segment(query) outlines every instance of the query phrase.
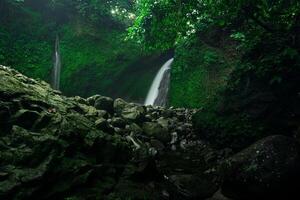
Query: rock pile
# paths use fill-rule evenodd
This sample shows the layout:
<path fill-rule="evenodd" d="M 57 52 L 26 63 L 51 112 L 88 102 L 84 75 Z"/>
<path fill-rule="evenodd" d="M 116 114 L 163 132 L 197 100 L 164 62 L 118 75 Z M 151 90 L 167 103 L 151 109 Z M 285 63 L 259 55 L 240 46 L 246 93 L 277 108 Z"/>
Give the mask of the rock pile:
<path fill-rule="evenodd" d="M 199 133 L 194 131 L 191 119 L 196 110 L 146 106 L 128 103 L 121 99 L 114 99 L 97 95 L 88 98 L 74 97 L 69 98 L 62 95 L 57 91 L 51 89 L 47 83 L 27 78 L 16 71 L 0 65 L 0 199 L 109 199 L 113 200 L 120 199 L 178 200 L 193 199 L 227 199 L 223 194 L 233 199 L 261 198 L 278 188 L 278 183 L 290 183 L 286 180 L 299 172 L 299 151 L 298 144 L 293 139 L 282 136 L 274 136 L 261 141 L 236 155 L 229 149 L 215 150 L 206 142 L 198 138 Z M 273 171 L 267 171 L 274 166 Z M 289 190 L 283 189 L 283 193 Z"/>

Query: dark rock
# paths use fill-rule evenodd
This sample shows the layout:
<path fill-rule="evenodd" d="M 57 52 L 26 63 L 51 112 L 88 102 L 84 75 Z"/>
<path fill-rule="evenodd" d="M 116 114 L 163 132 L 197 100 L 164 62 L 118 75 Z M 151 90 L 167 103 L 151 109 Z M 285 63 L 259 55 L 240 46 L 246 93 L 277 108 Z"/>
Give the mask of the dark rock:
<path fill-rule="evenodd" d="M 88 105 L 89 103 L 87 100 L 81 97 L 77 96 L 76 96 L 72 98 L 71 99 L 81 104 L 83 104 Z"/>
<path fill-rule="evenodd" d="M 120 116 L 127 120 L 138 122 L 142 120 L 145 116 L 145 108 L 142 106 L 137 105 L 132 103 L 128 103 L 121 99 L 116 99 L 114 102 L 114 110 L 118 116 Z"/>
<path fill-rule="evenodd" d="M 159 124 L 158 123 L 150 122 L 145 122 L 143 125 L 143 129 L 146 135 L 147 135 L 154 138 L 159 140 L 160 141 L 164 143 L 167 143 L 171 141 L 171 136 L 166 129 Z"/>
<path fill-rule="evenodd" d="M 126 121 L 123 119 L 119 117 L 114 117 L 113 119 L 112 117 L 111 123 L 114 127 L 123 128 L 125 128 L 126 124 Z"/>
<path fill-rule="evenodd" d="M 226 197 L 222 194 L 221 190 L 218 190 L 211 198 L 205 199 L 208 200 L 230 200 L 230 199 Z"/>
<path fill-rule="evenodd" d="M 106 119 L 102 118 L 98 119 L 95 123 L 95 126 L 99 129 L 104 131 L 108 131 L 109 129 L 109 125 Z"/>
<path fill-rule="evenodd" d="M 162 152 L 165 148 L 165 145 L 161 142 L 160 141 L 155 139 L 151 139 L 150 143 L 152 147 L 156 149 L 158 152 Z"/>
<path fill-rule="evenodd" d="M 113 102 L 114 102 L 112 98 L 102 96 L 98 96 L 95 100 L 94 106 L 95 108 L 100 110 L 104 110 L 110 113 L 113 113 Z"/>
<path fill-rule="evenodd" d="M 234 199 L 283 199 L 292 194 L 296 194 L 298 190 L 296 186 L 299 179 L 299 169 L 300 165 L 299 158 L 299 149 L 297 144 L 294 139 L 287 137 L 278 135 L 276 136 L 271 136 L 261 140 L 244 150 L 226 160 L 227 161 L 223 164 L 224 176 L 224 182 L 222 186 L 222 191 L 225 195 Z"/>
<path fill-rule="evenodd" d="M 214 150 L 207 141 L 200 140 L 191 123 L 192 110 L 144 106 L 126 102 L 121 99 L 117 99 L 112 103 L 112 99 L 98 95 L 91 97 L 86 100 L 80 97 L 68 98 L 53 90 L 45 82 L 35 81 L 24 76 L 12 69 L 0 66 L 0 199 L 112 199 L 137 199 L 193 200 L 200 199 L 228 200 L 227 196 L 233 199 L 285 199 L 289 195 L 295 194 L 297 190 L 299 177 L 299 153 L 298 144 L 294 139 L 281 136 L 273 136 L 260 141 L 240 153 L 230 157 L 233 153 L 232 149 Z M 219 190 L 222 182 L 222 191 Z M 299 139 L 299 134 L 295 136 Z"/>
<path fill-rule="evenodd" d="M 7 131 L 11 128 L 11 124 L 10 120 L 11 116 L 10 112 L 9 107 L 10 106 L 6 105 L 0 101 L 0 132 L 3 131 Z"/>
<path fill-rule="evenodd" d="M 45 113 L 43 114 L 42 114 L 40 118 L 34 123 L 33 128 L 35 130 L 39 130 L 43 128 L 47 127 L 47 126 L 50 122 L 52 117 L 51 116 L 50 114 Z"/>
<path fill-rule="evenodd" d="M 133 124 L 127 125 L 127 130 L 132 133 L 137 135 L 138 134 L 142 134 L 143 132 L 142 128 L 138 125 L 135 123 L 131 123 Z"/>
<path fill-rule="evenodd" d="M 101 95 L 94 95 L 90 97 L 89 96 L 86 100 L 87 102 L 90 106 L 94 106 L 95 104 L 95 102 L 97 98 L 101 97 Z"/>
<path fill-rule="evenodd" d="M 39 113 L 35 111 L 25 110 L 19 110 L 13 117 L 15 122 L 14 122 L 15 124 L 20 126 L 26 129 L 31 129 L 36 121 L 40 118 L 40 114 Z"/>
<path fill-rule="evenodd" d="M 112 191 L 121 173 L 131 158 L 128 143 L 120 136 L 105 133 L 98 128 L 105 124 L 105 119 L 100 122 L 94 123 L 101 115 L 96 108 L 84 104 L 81 98 L 67 98 L 52 90 L 48 84 L 30 79 L 9 68 L 0 66 L 0 164 L 0 199 L 43 199 L 47 200 L 54 199 L 67 199 L 72 196 L 81 199 L 107 199 L 108 191 Z M 3 125 L 11 127 L 3 131 Z"/>
<path fill-rule="evenodd" d="M 169 124 L 171 124 L 170 120 L 166 119 L 162 117 L 158 119 L 157 118 L 157 123 L 161 125 L 162 127 L 168 131 L 169 129 Z"/>
<path fill-rule="evenodd" d="M 171 175 L 169 178 L 169 183 L 170 181 L 175 188 L 176 188 L 175 191 L 170 191 L 170 193 L 174 195 L 179 195 L 172 198 L 180 199 L 177 197 L 180 196 L 184 199 L 204 199 L 212 196 L 218 189 L 218 184 L 216 184 L 214 178 L 207 176 L 203 174 L 182 174 L 180 175 Z"/>

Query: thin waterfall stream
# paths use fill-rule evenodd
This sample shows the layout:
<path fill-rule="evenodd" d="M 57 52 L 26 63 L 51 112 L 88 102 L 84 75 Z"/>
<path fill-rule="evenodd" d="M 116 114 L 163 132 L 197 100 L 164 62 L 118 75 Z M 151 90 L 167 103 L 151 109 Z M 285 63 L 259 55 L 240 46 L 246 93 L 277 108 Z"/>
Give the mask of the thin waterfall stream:
<path fill-rule="evenodd" d="M 58 90 L 60 89 L 60 83 L 61 67 L 61 62 L 60 47 L 59 36 L 56 37 L 55 46 L 55 54 L 53 70 L 52 81 L 52 85 L 53 89 Z"/>
<path fill-rule="evenodd" d="M 169 89 L 170 81 L 170 76 L 171 66 L 174 60 L 174 58 L 171 58 L 161 67 L 153 81 L 151 86 L 144 104 L 147 105 L 162 106 L 166 106 L 167 104 L 168 93 Z"/>

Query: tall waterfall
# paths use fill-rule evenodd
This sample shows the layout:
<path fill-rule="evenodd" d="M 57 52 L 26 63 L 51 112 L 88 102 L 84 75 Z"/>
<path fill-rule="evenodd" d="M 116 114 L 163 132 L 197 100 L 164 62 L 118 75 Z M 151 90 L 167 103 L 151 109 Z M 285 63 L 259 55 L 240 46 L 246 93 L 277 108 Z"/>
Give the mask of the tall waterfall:
<path fill-rule="evenodd" d="M 52 81 L 52 85 L 53 89 L 59 90 L 60 88 L 60 82 L 61 66 L 61 62 L 60 49 L 59 38 L 57 35 L 55 43 L 55 54 L 53 70 Z"/>
<path fill-rule="evenodd" d="M 174 58 L 172 58 L 165 63 L 158 72 L 154 80 L 148 93 L 147 97 L 145 101 L 145 105 L 165 106 L 166 106 L 167 102 L 168 93 L 169 89 L 171 65 L 173 62 Z"/>

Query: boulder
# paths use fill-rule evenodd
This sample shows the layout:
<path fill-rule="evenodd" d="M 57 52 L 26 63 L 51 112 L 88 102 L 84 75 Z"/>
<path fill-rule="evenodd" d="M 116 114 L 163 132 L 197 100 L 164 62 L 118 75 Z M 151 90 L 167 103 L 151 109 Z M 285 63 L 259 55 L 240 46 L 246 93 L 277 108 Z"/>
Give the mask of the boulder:
<path fill-rule="evenodd" d="M 121 128 L 125 128 L 126 124 L 126 121 L 123 119 L 119 117 L 113 117 L 111 120 L 111 124 L 115 127 Z"/>
<path fill-rule="evenodd" d="M 21 109 L 15 114 L 13 118 L 14 118 L 15 124 L 20 126 L 26 129 L 31 129 L 36 121 L 41 117 L 39 113 L 38 112 L 29 110 Z"/>
<path fill-rule="evenodd" d="M 99 110 L 104 110 L 110 113 L 113 113 L 113 99 L 108 97 L 100 96 L 99 97 L 95 99 L 95 102 L 94 107 Z"/>
<path fill-rule="evenodd" d="M 218 190 L 211 198 L 205 199 L 208 200 L 232 200 L 226 197 L 222 194 L 221 190 Z"/>
<path fill-rule="evenodd" d="M 94 107 L 99 110 L 104 110 L 110 113 L 114 112 L 113 111 L 113 99 L 111 98 L 99 95 L 95 95 L 90 97 L 86 100 L 88 104 Z"/>
<path fill-rule="evenodd" d="M 145 122 L 143 125 L 143 129 L 146 135 L 150 137 L 152 137 L 164 143 L 167 143 L 171 141 L 171 136 L 166 129 L 159 124 L 154 122 Z"/>
<path fill-rule="evenodd" d="M 97 120 L 96 120 L 95 124 L 96 128 L 97 128 L 105 132 L 109 132 L 110 128 L 108 123 L 106 119 L 102 118 L 101 118 Z"/>
<path fill-rule="evenodd" d="M 138 125 L 136 123 L 132 123 L 128 125 L 126 125 L 126 129 L 130 132 L 136 135 L 137 134 L 142 134 L 143 133 L 143 129 Z"/>
<path fill-rule="evenodd" d="M 94 106 L 95 104 L 95 102 L 97 98 L 101 97 L 101 95 L 94 95 L 90 97 L 89 96 L 86 100 L 87 102 L 90 106 Z"/>
<path fill-rule="evenodd" d="M 117 115 L 122 117 L 127 120 L 137 122 L 141 121 L 144 118 L 145 114 L 145 108 L 142 106 L 137 105 L 132 103 L 128 103 L 121 99 L 116 99 L 114 102 L 114 110 Z"/>
<path fill-rule="evenodd" d="M 157 118 L 157 123 L 161 125 L 164 129 L 168 130 L 169 128 L 169 126 L 170 122 L 168 121 L 171 121 L 162 117 L 161 116 L 158 120 Z"/>
<path fill-rule="evenodd" d="M 218 189 L 218 184 L 216 184 L 214 178 L 209 177 L 202 174 L 178 174 L 176 175 L 171 175 L 168 179 L 171 183 L 175 190 L 176 191 L 170 191 L 171 195 L 172 194 L 177 196 L 172 199 L 180 199 L 178 196 L 181 196 L 181 199 L 199 199 L 203 199 L 211 197 Z"/>
<path fill-rule="evenodd" d="M 70 99 L 75 101 L 81 104 L 88 105 L 88 101 L 85 99 L 79 96 L 74 96 L 76 97 L 71 97 Z"/>
<path fill-rule="evenodd" d="M 0 132 L 2 131 L 6 131 L 10 129 L 11 127 L 9 120 L 10 122 L 10 115 L 11 115 L 9 110 L 9 106 L 7 105 L 6 105 L 0 101 Z"/>
<path fill-rule="evenodd" d="M 224 175 L 224 181 L 222 185 L 222 192 L 227 196 L 234 199 L 284 199 L 292 194 L 297 192 L 297 187 L 299 179 L 300 166 L 299 157 L 299 148 L 297 142 L 292 138 L 279 135 L 275 135 L 262 139 L 239 153 L 229 158 L 223 163 L 222 168 Z"/>

